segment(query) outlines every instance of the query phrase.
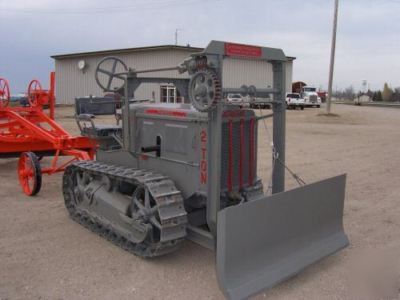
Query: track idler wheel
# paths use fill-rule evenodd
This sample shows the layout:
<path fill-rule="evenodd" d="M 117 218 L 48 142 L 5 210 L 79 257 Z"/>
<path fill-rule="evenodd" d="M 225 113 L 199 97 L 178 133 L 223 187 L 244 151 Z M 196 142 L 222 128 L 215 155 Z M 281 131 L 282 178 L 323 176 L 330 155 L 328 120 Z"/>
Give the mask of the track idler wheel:
<path fill-rule="evenodd" d="M 39 192 L 41 188 L 42 178 L 42 174 L 40 164 L 37 156 L 32 152 L 23 152 L 19 158 L 18 167 L 18 175 L 20 183 L 24 193 L 29 196 L 34 196 Z"/>
<path fill-rule="evenodd" d="M 131 212 L 132 216 L 142 220 L 145 223 L 149 223 L 153 225 L 157 230 L 161 230 L 161 224 L 158 213 L 158 208 L 157 204 L 154 200 L 149 191 L 144 185 L 139 185 L 136 189 L 132 197 Z"/>

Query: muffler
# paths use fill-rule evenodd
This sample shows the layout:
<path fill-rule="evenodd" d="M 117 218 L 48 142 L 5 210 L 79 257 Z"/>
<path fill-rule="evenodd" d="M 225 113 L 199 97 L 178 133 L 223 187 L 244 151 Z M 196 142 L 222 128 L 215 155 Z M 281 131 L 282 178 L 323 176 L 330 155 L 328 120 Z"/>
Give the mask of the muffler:
<path fill-rule="evenodd" d="M 348 245 L 349 241 L 343 229 L 343 212 L 345 192 L 346 175 L 338 176 L 250 202 L 224 209 L 218 213 L 217 244 L 217 275 L 221 289 L 229 299 L 243 299 L 269 288 L 295 275 L 311 264 L 342 249 Z"/>

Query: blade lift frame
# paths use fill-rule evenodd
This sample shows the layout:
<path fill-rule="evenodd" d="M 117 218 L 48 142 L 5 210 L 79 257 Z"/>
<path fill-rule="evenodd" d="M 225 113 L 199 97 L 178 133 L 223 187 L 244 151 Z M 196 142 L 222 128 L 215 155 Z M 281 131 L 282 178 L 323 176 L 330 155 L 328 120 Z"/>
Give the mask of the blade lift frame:
<path fill-rule="evenodd" d="M 282 50 L 276 49 L 212 41 L 202 54 L 216 57 L 217 64 L 216 69 L 221 83 L 223 80 L 223 60 L 227 57 L 233 57 L 266 61 L 272 64 L 273 74 L 273 89 L 257 90 L 259 96 L 273 95 L 273 144 L 276 152 L 279 156 L 279 163 L 274 164 L 272 179 L 272 195 L 221 210 L 220 202 L 221 144 L 223 103 L 217 103 L 216 108 L 208 113 L 208 135 L 210 140 L 208 168 L 209 176 L 207 198 L 207 222 L 211 232 L 216 253 L 217 277 L 221 288 L 228 299 L 243 299 L 271 287 L 296 274 L 309 265 L 346 247 L 350 243 L 343 229 L 343 212 L 346 176 L 343 175 L 328 179 L 285 192 L 285 148 L 286 126 L 286 67 L 287 59 Z M 286 242 L 278 237 L 287 236 Z M 272 245 L 273 240 L 282 246 Z M 285 230 L 298 235 L 288 235 Z M 230 89 L 223 89 L 225 95 Z M 265 268 L 259 268 L 260 262 Z M 278 214 L 281 218 L 273 218 Z M 252 250 L 246 252 L 247 247 Z"/>

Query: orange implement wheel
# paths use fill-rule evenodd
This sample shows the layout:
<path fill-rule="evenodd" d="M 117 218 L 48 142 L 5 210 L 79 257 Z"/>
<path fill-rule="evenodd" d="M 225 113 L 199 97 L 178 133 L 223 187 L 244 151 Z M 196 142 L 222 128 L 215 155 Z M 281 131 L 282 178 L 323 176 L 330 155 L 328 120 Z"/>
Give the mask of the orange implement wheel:
<path fill-rule="evenodd" d="M 3 78 L 0 78 L 0 108 L 4 108 L 8 106 L 9 105 L 10 97 L 10 93 L 9 84 L 7 80 Z"/>
<path fill-rule="evenodd" d="M 44 91 L 43 92 L 42 87 L 39 81 L 35 79 L 31 81 L 28 87 L 28 100 L 31 107 L 35 107 L 39 105 L 40 103 L 40 99 Z"/>
<path fill-rule="evenodd" d="M 24 193 L 29 196 L 33 196 L 37 194 L 41 189 L 42 177 L 41 169 L 39 161 L 36 155 L 32 152 L 23 152 L 19 158 L 18 167 L 18 175 L 20 183 Z"/>

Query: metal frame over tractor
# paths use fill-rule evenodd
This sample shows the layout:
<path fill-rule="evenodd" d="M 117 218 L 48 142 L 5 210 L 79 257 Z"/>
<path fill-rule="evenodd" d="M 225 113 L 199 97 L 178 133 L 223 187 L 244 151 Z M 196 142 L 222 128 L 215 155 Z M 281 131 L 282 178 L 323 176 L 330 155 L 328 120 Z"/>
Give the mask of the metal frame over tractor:
<path fill-rule="evenodd" d="M 98 64 L 96 71 L 96 81 L 106 92 L 118 92 L 123 96 L 122 127 L 99 125 L 88 115 L 77 116 L 83 135 L 97 140 L 100 145 L 94 161 L 77 161 L 67 166 L 63 179 L 63 190 L 66 207 L 74 220 L 125 249 L 141 257 L 153 257 L 175 251 L 186 238 L 215 251 L 217 276 L 221 289 L 229 299 L 242 299 L 266 289 L 296 274 L 309 265 L 347 246 L 348 242 L 342 225 L 345 188 L 345 174 L 285 192 L 285 68 L 287 59 L 282 50 L 277 49 L 212 41 L 203 52 L 194 54 L 178 66 L 147 70 L 137 70 L 127 67 L 119 58 L 107 57 Z M 254 86 L 223 87 L 223 64 L 226 57 L 264 61 L 273 65 L 273 88 Z M 272 196 L 264 195 L 262 182 L 257 175 L 257 125 L 260 119 L 273 117 L 273 148 Z M 173 83 L 185 99 L 190 99 L 191 104 L 155 104 L 135 101 L 135 91 L 145 83 Z M 257 117 L 254 111 L 231 105 L 224 100 L 229 93 L 241 93 L 266 98 L 271 95 L 273 111 L 271 115 Z M 175 70 L 180 73 L 188 72 L 190 79 L 151 77 L 147 73 L 161 73 L 167 70 Z"/>
<path fill-rule="evenodd" d="M 97 143 L 86 137 L 73 137 L 54 120 L 55 98 L 54 94 L 55 78 L 55 74 L 53 71 L 50 76 L 50 90 L 43 90 L 39 81 L 35 79 L 30 82 L 27 93 L 28 102 L 26 106 L 10 106 L 10 88 L 7 80 L 0 78 L 0 158 L 19 157 L 18 170 L 19 181 L 24 193 L 30 196 L 36 195 L 41 190 L 42 174 L 53 174 L 57 172 L 62 172 L 69 163 L 75 160 L 88 160 L 93 159 L 94 149 Z M 53 156 L 52 164 L 48 167 L 42 168 L 40 162 L 42 156 Z M 69 160 L 60 162 L 59 156 L 70 156 Z M 48 115 L 44 110 L 44 106 L 48 106 L 49 110 Z"/>

